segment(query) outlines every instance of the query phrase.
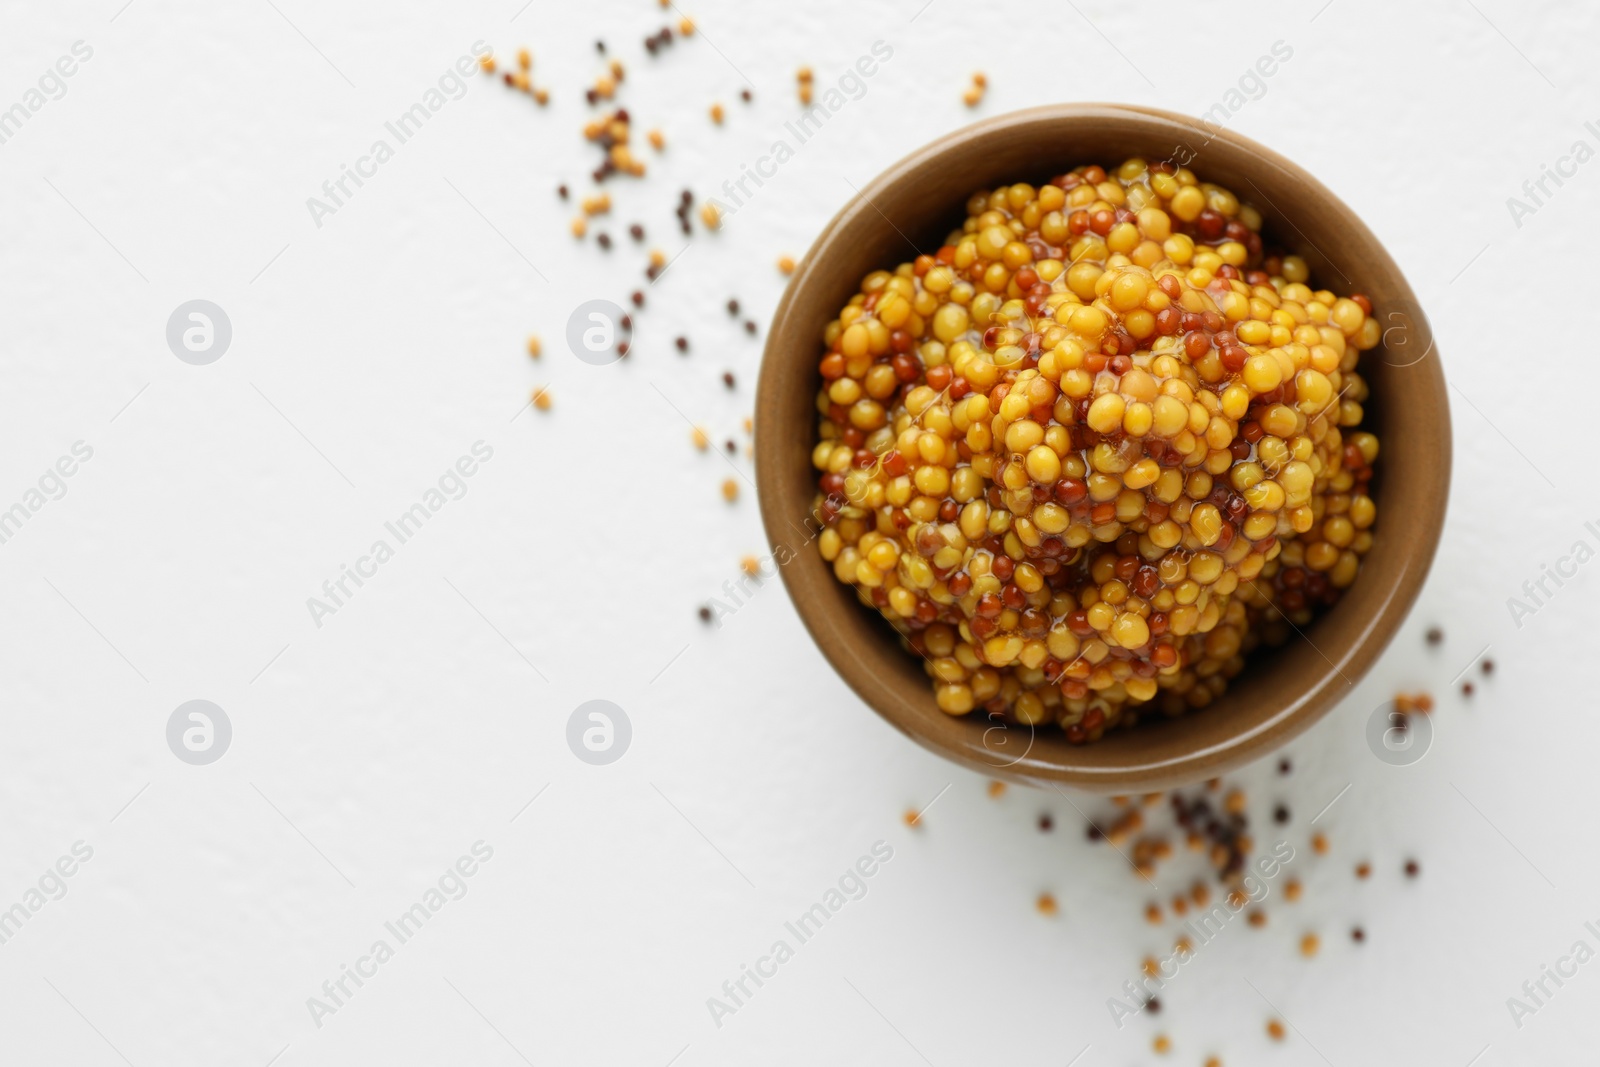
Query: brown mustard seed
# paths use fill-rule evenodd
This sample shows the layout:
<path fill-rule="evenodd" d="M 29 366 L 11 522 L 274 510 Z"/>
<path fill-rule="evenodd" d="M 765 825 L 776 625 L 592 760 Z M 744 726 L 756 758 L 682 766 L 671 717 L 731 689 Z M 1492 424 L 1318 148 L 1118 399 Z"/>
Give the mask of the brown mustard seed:
<path fill-rule="evenodd" d="M 1428 644 L 1436 646 L 1442 643 L 1444 636 L 1443 630 L 1436 626 L 1430 628 L 1426 633 L 1425 637 Z"/>
<path fill-rule="evenodd" d="M 745 320 L 744 327 L 747 334 L 754 335 L 758 332 L 758 325 L 752 320 Z"/>
<path fill-rule="evenodd" d="M 688 339 L 682 335 L 676 338 L 674 343 L 679 352 L 684 353 L 688 351 L 689 345 Z"/>
<path fill-rule="evenodd" d="M 631 238 L 635 241 L 639 241 L 643 240 L 645 233 L 642 225 L 636 223 L 629 226 L 629 233 Z"/>
<path fill-rule="evenodd" d="M 1287 757 L 1280 759 L 1278 766 L 1278 773 L 1285 776 L 1291 773 L 1292 769 L 1292 763 Z"/>
<path fill-rule="evenodd" d="M 749 103 L 752 99 L 752 92 L 747 88 L 741 90 L 740 95 L 742 102 Z"/>
<path fill-rule="evenodd" d="M 1371 867 L 1369 863 L 1363 862 L 1357 865 L 1355 869 L 1355 874 L 1358 879 L 1366 880 L 1370 875 L 1371 871 Z"/>
<path fill-rule="evenodd" d="M 721 488 L 722 495 L 725 500 L 730 503 L 736 501 L 739 495 L 739 487 L 737 482 L 733 479 L 729 478 L 724 481 Z"/>
<path fill-rule="evenodd" d="M 598 234 L 596 239 L 598 244 L 601 249 L 609 251 L 611 247 L 611 237 L 607 234 L 603 232 Z"/>
<path fill-rule="evenodd" d="M 1351 929 L 1351 937 L 1354 942 L 1361 943 L 1365 941 L 1365 934 L 1362 927 L 1357 926 Z"/>
<path fill-rule="evenodd" d="M 635 307 L 643 308 L 645 301 L 644 292 L 636 290 L 631 294 L 630 298 Z"/>
<path fill-rule="evenodd" d="M 1299 945 L 1302 956 L 1309 958 L 1315 956 L 1320 946 L 1320 941 L 1317 935 L 1308 933 L 1302 937 Z"/>
<path fill-rule="evenodd" d="M 1284 885 L 1284 895 L 1286 900 L 1290 902 L 1295 902 L 1299 900 L 1302 894 L 1302 888 L 1301 883 L 1297 880 L 1292 879 Z"/>
<path fill-rule="evenodd" d="M 1050 832 L 1053 828 L 1053 817 L 1048 813 L 1041 813 L 1037 822 L 1038 829 L 1042 832 Z"/>
<path fill-rule="evenodd" d="M 713 614 L 710 608 L 706 606 L 702 606 L 698 609 L 697 613 L 702 622 L 711 622 Z"/>
<path fill-rule="evenodd" d="M 1247 921 L 1249 925 L 1255 928 L 1260 928 L 1265 926 L 1267 922 L 1267 916 L 1265 912 L 1260 910 L 1251 910 L 1247 916 Z"/>
<path fill-rule="evenodd" d="M 1290 819 L 1290 813 L 1288 808 L 1282 804 L 1278 804 L 1274 810 L 1274 821 L 1279 824 L 1286 824 Z"/>
<path fill-rule="evenodd" d="M 1483 675 L 1487 676 L 1492 674 L 1494 670 L 1494 661 L 1487 659 L 1483 659 L 1481 666 L 1481 671 Z"/>
<path fill-rule="evenodd" d="M 739 303 L 737 299 L 729 299 L 726 306 L 729 316 L 737 316 L 739 311 Z"/>
<path fill-rule="evenodd" d="M 1161 1013 L 1162 1007 L 1162 1003 L 1158 998 L 1152 997 L 1144 1005 L 1146 1011 L 1153 1015 L 1157 1015 Z"/>
<path fill-rule="evenodd" d="M 1467 681 L 1462 683 L 1461 691 L 1463 696 L 1469 697 L 1473 695 L 1475 688 L 1472 682 Z"/>
<path fill-rule="evenodd" d="M 564 200 L 569 198 L 570 193 L 567 185 L 562 184 L 557 186 L 557 192 L 559 197 Z"/>
<path fill-rule="evenodd" d="M 1325 835 L 1320 832 L 1314 834 L 1311 840 L 1311 845 L 1314 852 L 1319 855 L 1327 854 L 1329 848 L 1329 844 Z"/>
<path fill-rule="evenodd" d="M 1415 860 L 1408 860 L 1404 867 L 1404 873 L 1409 878 L 1416 878 L 1420 872 L 1420 868 L 1418 864 Z"/>
<path fill-rule="evenodd" d="M 736 381 L 732 372 L 725 372 L 722 377 L 724 385 L 729 389 L 735 388 Z"/>
<path fill-rule="evenodd" d="M 1147 922 L 1153 925 L 1161 922 L 1163 917 L 1161 909 L 1159 905 L 1155 903 L 1149 903 L 1145 909 L 1145 917 Z"/>

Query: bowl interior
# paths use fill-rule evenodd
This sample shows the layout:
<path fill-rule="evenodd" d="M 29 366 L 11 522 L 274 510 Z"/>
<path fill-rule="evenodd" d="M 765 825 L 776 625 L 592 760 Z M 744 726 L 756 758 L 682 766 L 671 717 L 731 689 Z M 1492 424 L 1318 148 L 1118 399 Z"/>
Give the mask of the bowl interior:
<path fill-rule="evenodd" d="M 826 656 L 866 703 L 919 742 L 984 773 L 1040 784 L 1054 782 L 1113 792 L 1170 788 L 1212 776 L 1264 753 L 1298 733 L 1350 691 L 1398 627 L 1423 581 L 1442 526 L 1449 472 L 1449 423 L 1443 376 L 1428 324 L 1401 273 L 1370 232 L 1340 200 L 1292 163 L 1246 139 L 1175 114 L 1111 105 L 1061 105 L 1002 116 L 952 134 L 895 164 L 846 205 L 805 256 L 774 319 L 758 388 L 755 451 L 764 522 L 798 610 Z M 817 554 L 809 511 L 817 489 L 808 446 L 815 438 L 815 397 L 823 328 L 856 291 L 862 276 L 938 249 L 973 192 L 1016 180 L 1038 183 L 1083 163 L 1117 164 L 1132 156 L 1187 165 L 1202 179 L 1224 185 L 1262 212 L 1269 242 L 1306 257 L 1316 286 L 1369 295 L 1385 332 L 1383 344 L 1362 356 L 1361 368 L 1372 384 L 1366 424 L 1381 440 L 1374 543 L 1358 579 L 1336 607 L 1281 649 L 1258 652 L 1222 698 L 1202 711 L 1109 733 L 1098 743 L 1072 747 L 1055 727 L 1034 730 L 973 714 L 955 719 L 938 710 L 921 663 Z M 1380 402 L 1404 393 L 1405 405 Z"/>

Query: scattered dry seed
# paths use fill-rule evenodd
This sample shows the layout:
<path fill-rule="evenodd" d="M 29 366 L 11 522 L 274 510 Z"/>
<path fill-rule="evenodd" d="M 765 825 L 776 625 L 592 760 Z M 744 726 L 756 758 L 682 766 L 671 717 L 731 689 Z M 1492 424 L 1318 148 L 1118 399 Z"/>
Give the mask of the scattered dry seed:
<path fill-rule="evenodd" d="M 531 81 L 527 73 L 521 71 L 506 75 L 508 83 L 518 90 L 524 92 L 530 91 L 531 87 Z"/>
<path fill-rule="evenodd" d="M 740 95 L 742 102 L 749 103 L 753 98 L 751 91 L 747 88 L 741 90 Z"/>
<path fill-rule="evenodd" d="M 713 615 L 711 609 L 707 606 L 701 606 L 697 613 L 702 622 L 711 622 Z"/>
<path fill-rule="evenodd" d="M 1225 810 L 1231 814 L 1240 814 L 1244 812 L 1246 807 L 1246 799 L 1244 793 L 1239 790 L 1232 790 L 1226 796 L 1224 802 Z"/>
<path fill-rule="evenodd" d="M 1006 783 L 999 780 L 991 780 L 987 786 L 987 795 L 992 799 L 998 798 L 1003 795 L 1006 790 Z"/>
<path fill-rule="evenodd" d="M 982 72 L 975 72 L 972 76 L 972 81 L 975 86 L 979 88 L 987 88 L 987 80 L 986 75 Z"/>
<path fill-rule="evenodd" d="M 723 381 L 726 387 L 730 389 L 734 388 L 736 384 L 736 379 L 732 372 L 725 372 L 723 375 Z"/>
<path fill-rule="evenodd" d="M 1365 934 L 1363 928 L 1357 926 L 1351 929 L 1351 937 L 1354 942 L 1361 943 L 1365 940 Z"/>
<path fill-rule="evenodd" d="M 532 335 L 528 338 L 527 345 L 527 350 L 530 356 L 536 359 L 540 357 L 542 353 L 542 345 L 540 339 L 537 335 Z"/>
<path fill-rule="evenodd" d="M 661 130 L 657 129 L 652 129 L 647 134 L 647 139 L 650 145 L 655 149 L 659 151 L 663 149 L 665 145 L 665 139 Z"/>
<path fill-rule="evenodd" d="M 1483 675 L 1487 676 L 1492 674 L 1495 666 L 1493 661 L 1488 659 L 1484 659 L 1481 664 L 1481 671 Z"/>
<path fill-rule="evenodd" d="M 1253 927 L 1260 928 L 1266 925 L 1267 919 L 1266 913 L 1257 909 L 1249 911 L 1247 918 L 1247 922 Z"/>
<path fill-rule="evenodd" d="M 801 66 L 797 72 L 797 80 L 802 83 L 807 83 L 812 82 L 814 78 L 814 74 L 812 70 L 809 66 Z"/>
<path fill-rule="evenodd" d="M 1423 692 L 1415 695 L 1413 699 L 1418 712 L 1426 714 L 1431 712 L 1434 707 L 1433 697 L 1428 693 Z"/>
<path fill-rule="evenodd" d="M 709 438 L 706 432 L 699 426 L 692 427 L 691 438 L 694 445 L 697 449 L 704 450 L 708 447 L 709 442 Z"/>
<path fill-rule="evenodd" d="M 906 825 L 914 828 L 919 826 L 921 822 L 921 816 L 919 812 L 913 809 L 908 809 L 904 814 L 903 818 Z"/>
<path fill-rule="evenodd" d="M 1300 945 L 1300 951 L 1302 955 L 1308 958 L 1315 956 L 1320 946 L 1320 941 L 1317 935 L 1308 933 L 1301 938 Z"/>
<path fill-rule="evenodd" d="M 683 17 L 679 24 L 679 33 L 685 37 L 693 35 L 695 28 L 695 24 L 687 17 Z"/>
<path fill-rule="evenodd" d="M 602 194 L 585 198 L 580 204 L 585 214 L 591 216 L 608 213 L 612 205 L 610 195 Z"/>
<path fill-rule="evenodd" d="M 983 95 L 982 91 L 975 88 L 966 91 L 963 95 L 963 101 L 969 108 L 975 107 L 981 102 Z"/>
<path fill-rule="evenodd" d="M 1188 937 L 1184 936 L 1178 938 L 1174 945 L 1174 951 L 1181 955 L 1192 954 L 1193 950 L 1192 942 Z"/>
<path fill-rule="evenodd" d="M 748 416 L 743 419 L 742 425 L 744 430 L 747 434 L 753 433 L 753 419 Z"/>
<path fill-rule="evenodd" d="M 579 238 L 583 238 L 587 230 L 587 222 L 584 217 L 580 216 L 573 219 L 571 226 L 571 231 L 574 237 Z"/>
<path fill-rule="evenodd" d="M 799 96 L 800 102 L 804 105 L 810 105 L 813 98 L 813 86 L 809 83 L 802 83 L 799 87 Z"/>
<path fill-rule="evenodd" d="M 533 406 L 538 410 L 543 411 L 550 410 L 552 402 L 548 385 L 535 390 L 532 397 Z"/>
<path fill-rule="evenodd" d="M 1280 759 L 1278 766 L 1278 771 L 1280 775 L 1288 775 L 1292 769 L 1292 764 L 1288 757 Z"/>
<path fill-rule="evenodd" d="M 714 103 L 710 109 L 710 116 L 713 123 L 720 125 L 724 119 L 724 109 L 720 103 Z"/>
<path fill-rule="evenodd" d="M 735 480 L 730 478 L 725 480 L 722 484 L 722 495 L 725 500 L 730 503 L 736 501 L 739 495 L 739 488 L 738 484 Z"/>
<path fill-rule="evenodd" d="M 1152 1042 L 1152 1049 L 1158 1054 L 1165 1054 L 1169 1052 L 1171 1048 L 1171 1040 L 1165 1035 L 1156 1035 Z"/>
<path fill-rule="evenodd" d="M 1285 899 L 1290 902 L 1294 902 L 1299 900 L 1302 894 L 1301 882 L 1292 879 L 1284 885 L 1284 891 Z"/>
<path fill-rule="evenodd" d="M 1229 906 L 1237 910 L 1243 908 L 1249 899 L 1247 894 L 1238 889 L 1230 890 L 1227 900 Z"/>
<path fill-rule="evenodd" d="M 1152 977 L 1156 977 L 1159 972 L 1159 966 L 1154 957 L 1146 957 L 1142 964 L 1142 969 L 1145 974 Z"/>
<path fill-rule="evenodd" d="M 761 565 L 759 560 L 754 556 L 746 555 L 741 561 L 741 568 L 744 573 L 753 577 L 761 575 Z"/>
<path fill-rule="evenodd" d="M 1191 900 L 1196 907 L 1205 907 L 1209 900 L 1210 891 L 1204 883 L 1196 881 L 1191 889 Z"/>
<path fill-rule="evenodd" d="M 1329 846 L 1327 839 L 1323 833 L 1319 832 L 1314 834 L 1311 840 L 1312 849 L 1317 854 L 1321 855 L 1327 853 Z"/>
<path fill-rule="evenodd" d="M 1281 1022 L 1275 1019 L 1268 1021 L 1266 1029 L 1269 1036 L 1274 1040 L 1282 1041 L 1286 1035 L 1285 1029 Z"/>
<path fill-rule="evenodd" d="M 1151 924 L 1159 924 L 1162 920 L 1162 912 L 1159 905 L 1153 902 L 1146 905 L 1145 914 L 1146 921 Z"/>
<path fill-rule="evenodd" d="M 532 93 L 537 104 L 542 106 L 548 104 L 550 97 L 549 90 L 542 88 L 536 88 Z"/>
<path fill-rule="evenodd" d="M 1050 832 L 1053 828 L 1053 817 L 1048 813 L 1041 813 L 1038 819 L 1038 827 L 1041 832 Z"/>
<path fill-rule="evenodd" d="M 662 268 L 666 263 L 666 256 L 660 249 L 652 249 L 649 255 L 649 261 L 651 266 L 657 269 Z"/>
<path fill-rule="evenodd" d="M 777 261 L 777 267 L 782 274 L 789 275 L 794 271 L 796 265 L 794 259 L 787 255 L 782 255 Z"/>
<path fill-rule="evenodd" d="M 687 352 L 689 346 L 687 337 L 680 336 L 675 339 L 675 345 L 680 352 Z"/>
<path fill-rule="evenodd" d="M 520 69 L 524 71 L 530 70 L 532 65 L 532 57 L 529 49 L 523 48 L 518 51 L 517 56 L 517 62 Z"/>
<path fill-rule="evenodd" d="M 1426 640 L 1428 644 L 1437 646 L 1443 642 L 1444 634 L 1441 628 L 1436 626 L 1430 628 L 1426 633 Z"/>
<path fill-rule="evenodd" d="M 481 69 L 486 73 L 494 73 L 496 69 L 496 61 L 492 55 L 486 55 L 480 58 L 479 64 Z"/>
<path fill-rule="evenodd" d="M 1222 1067 L 1222 1062 L 1219 1057 L 1212 1056 L 1214 1057 L 1208 1057 L 1204 1062 L 1203 1067 Z"/>
<path fill-rule="evenodd" d="M 714 203 L 708 201 L 702 207 L 700 213 L 701 221 L 708 229 L 715 230 L 720 229 L 721 215 L 719 210 Z"/>
<path fill-rule="evenodd" d="M 1171 904 L 1171 909 L 1175 915 L 1181 917 L 1187 914 L 1188 906 L 1186 899 L 1181 895 L 1175 897 Z"/>
<path fill-rule="evenodd" d="M 1404 867 L 1404 873 L 1409 878 L 1416 878 L 1420 872 L 1420 868 L 1418 864 L 1415 860 L 1408 860 Z"/>
<path fill-rule="evenodd" d="M 1463 696 L 1470 697 L 1474 691 L 1474 686 L 1472 682 L 1468 681 L 1462 683 L 1461 691 Z"/>
<path fill-rule="evenodd" d="M 1037 910 L 1043 915 L 1050 916 L 1057 914 L 1058 910 L 1058 905 L 1053 895 L 1046 893 L 1041 893 L 1038 897 L 1036 903 Z"/>
<path fill-rule="evenodd" d="M 1358 879 L 1367 879 L 1371 872 L 1371 868 L 1369 863 L 1363 862 L 1356 866 L 1355 870 L 1355 874 Z"/>
<path fill-rule="evenodd" d="M 1279 824 L 1286 824 L 1290 818 L 1290 813 L 1288 808 L 1282 804 L 1278 804 L 1274 810 L 1274 821 Z"/>

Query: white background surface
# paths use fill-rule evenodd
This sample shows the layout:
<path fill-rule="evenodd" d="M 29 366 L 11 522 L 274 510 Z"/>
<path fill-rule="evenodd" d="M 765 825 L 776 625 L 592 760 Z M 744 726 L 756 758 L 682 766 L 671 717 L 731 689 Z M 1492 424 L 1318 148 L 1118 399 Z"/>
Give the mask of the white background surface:
<path fill-rule="evenodd" d="M 1505 603 L 1597 521 L 1592 430 L 1600 372 L 1588 349 L 1600 164 L 1592 161 L 1519 228 L 1505 202 L 1599 120 L 1595 9 L 1574 4 L 1301 2 L 1240 6 L 995 3 L 706 3 L 691 11 L 705 32 L 649 60 L 639 42 L 664 21 L 655 3 L 234 3 L 99 2 L 0 8 L 0 108 L 14 103 L 79 39 L 94 56 L 1 150 L 0 507 L 10 507 L 79 439 L 95 454 L 0 552 L 4 742 L 0 746 L 0 909 L 81 839 L 94 856 L 0 951 L 0 1062 L 147 1065 L 1021 1063 L 1093 1066 L 1150 1062 L 1153 1034 L 1171 1035 L 1174 1064 L 1587 1063 L 1600 967 L 1593 961 L 1518 1029 L 1505 1002 L 1600 920 L 1600 869 L 1588 833 L 1597 797 L 1592 566 L 1518 629 Z M 1305 898 L 1288 906 L 1275 887 L 1266 929 L 1231 928 L 1163 993 L 1163 1013 L 1115 1028 L 1104 1002 L 1176 933 L 1142 922 L 1149 888 L 1081 829 L 1110 805 L 1017 789 L 991 801 L 982 780 L 922 752 L 867 711 L 821 661 L 775 579 L 716 631 L 694 614 L 764 543 L 750 486 L 731 508 L 719 496 L 727 465 L 690 447 L 684 415 L 742 443 L 760 349 L 720 307 L 733 294 L 763 325 L 782 288 L 774 257 L 799 252 L 851 191 L 908 150 L 974 117 L 958 99 L 973 69 L 991 78 L 979 116 L 1048 101 L 1114 99 L 1203 113 L 1278 39 L 1295 54 L 1227 124 L 1302 163 L 1356 208 L 1407 271 L 1430 313 L 1453 390 L 1456 465 L 1449 527 L 1420 605 L 1380 666 L 1291 751 L 1296 773 L 1248 772 L 1257 841 L 1275 840 L 1271 805 L 1286 802 Z M 639 313 L 635 358 L 602 370 L 578 363 L 561 342 L 571 309 L 642 285 L 642 256 L 622 232 L 636 218 L 671 256 L 685 247 L 669 214 L 683 185 L 707 195 L 782 136 L 802 63 L 825 89 L 878 39 L 894 58 L 719 234 L 697 235 Z M 572 242 L 555 184 L 583 193 L 598 154 L 579 137 L 598 36 L 629 66 L 619 102 L 670 139 L 644 181 L 614 180 L 613 253 Z M 529 43 L 548 110 L 479 76 L 319 229 L 304 205 L 481 38 L 505 56 Z M 705 1003 L 880 838 L 895 858 L 737 1014 L 715 1027 Z M 481 439 L 495 452 L 455 500 L 320 629 L 305 602 Z M 495 853 L 454 900 L 319 1029 L 306 1004 L 480 838 Z M 1380 764 L 1362 739 L 1368 713 L 1400 688 L 1437 693 L 1433 749 L 1413 767 Z M 631 751 L 607 768 L 580 764 L 563 741 L 568 714 L 593 697 L 618 702 L 634 723 Z M 195 697 L 218 702 L 233 720 L 232 750 L 209 768 L 181 764 L 163 738 L 172 709 Z M 226 308 L 235 337 L 213 366 L 181 364 L 163 341 L 171 310 L 197 296 Z M 1450 683 L 1487 645 L 1498 670 L 1465 702 Z M 1321 820 L 1334 850 L 1311 856 L 1308 820 L 1338 795 Z M 1281 1046 L 1264 1036 L 1270 1001 L 1296 1029 Z M 519 412 L 533 386 L 549 384 L 553 410 Z M 1167 896 L 1188 884 L 1179 862 L 1157 878 Z M 1323 934 L 1316 960 L 1295 950 L 1305 931 Z M 521 351 L 528 332 L 546 339 L 539 364 Z M 1050 919 L 1032 905 L 1048 889 L 1063 907 Z M 938 798 L 918 831 L 900 818 Z"/>

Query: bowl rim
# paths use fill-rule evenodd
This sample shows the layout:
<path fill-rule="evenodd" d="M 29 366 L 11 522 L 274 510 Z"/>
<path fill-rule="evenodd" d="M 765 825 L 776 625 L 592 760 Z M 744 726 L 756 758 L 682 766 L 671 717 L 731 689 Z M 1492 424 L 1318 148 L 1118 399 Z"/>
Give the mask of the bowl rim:
<path fill-rule="evenodd" d="M 1450 475 L 1450 413 L 1441 359 L 1430 360 L 1415 387 L 1433 421 L 1435 452 L 1425 476 L 1431 489 L 1409 521 L 1414 534 L 1386 546 L 1401 562 L 1382 600 L 1333 659 L 1322 653 L 1327 669 L 1294 700 L 1217 742 L 1172 756 L 1124 759 L 1113 765 L 1087 755 L 1100 745 L 1060 746 L 1086 755 L 1077 762 L 1033 757 L 1032 730 L 1028 751 L 1009 765 L 996 765 L 972 740 L 973 730 L 944 729 L 945 723 L 927 718 L 862 648 L 852 645 L 834 628 L 840 599 L 817 594 L 779 555 L 793 519 L 785 494 L 778 491 L 796 443 L 763 433 L 762 412 L 801 402 L 813 413 L 812 396 L 781 395 L 776 362 L 796 358 L 797 346 L 815 350 L 822 323 L 793 321 L 802 297 L 859 220 L 875 214 L 899 229 L 878 206 L 883 196 L 921 168 L 950 165 L 953 154 L 1034 125 L 1058 135 L 1073 124 L 1119 122 L 1139 127 L 1142 134 L 1163 133 L 1223 142 L 1304 189 L 1303 197 L 1333 212 L 1377 265 L 1372 270 L 1390 282 L 1419 323 L 1427 354 L 1437 354 L 1429 324 L 1401 270 L 1353 210 L 1303 168 L 1249 138 L 1225 128 L 1211 129 L 1193 118 L 1165 110 L 1115 103 L 1046 104 L 990 117 L 948 133 L 900 158 L 858 190 L 822 229 L 792 275 L 772 319 L 756 390 L 754 452 L 762 521 L 796 611 L 826 659 L 854 692 L 881 717 L 928 749 L 986 775 L 1038 785 L 1068 785 L 1097 792 L 1132 792 L 1171 788 L 1215 776 L 1275 750 L 1319 720 L 1345 697 L 1391 641 L 1421 591 L 1443 530 Z M 866 614 L 851 595 L 848 608 Z M 961 205 L 952 202 L 948 215 L 954 216 Z"/>

